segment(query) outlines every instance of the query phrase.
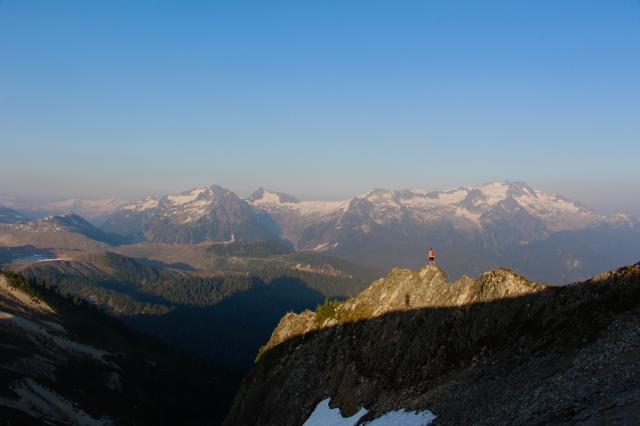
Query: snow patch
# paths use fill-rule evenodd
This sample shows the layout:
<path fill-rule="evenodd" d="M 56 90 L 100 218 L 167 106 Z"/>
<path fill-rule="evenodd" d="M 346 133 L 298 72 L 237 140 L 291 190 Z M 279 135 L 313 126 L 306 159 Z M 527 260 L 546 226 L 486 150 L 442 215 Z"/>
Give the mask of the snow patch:
<path fill-rule="evenodd" d="M 158 201 L 155 197 L 151 196 L 147 196 L 142 200 L 136 203 L 129 204 L 122 207 L 123 210 L 127 210 L 139 212 L 151 209 L 158 208 Z"/>
<path fill-rule="evenodd" d="M 208 190 L 205 188 L 199 188 L 188 192 L 177 195 L 168 195 L 166 198 L 168 202 L 174 205 L 183 205 L 191 202 L 196 200 L 202 193 Z"/>
<path fill-rule="evenodd" d="M 339 408 L 332 409 L 329 405 L 330 403 L 330 397 L 318 403 L 314 411 L 303 425 L 304 426 L 353 426 L 364 416 L 369 412 L 366 408 L 361 408 L 357 413 L 350 417 L 343 417 Z"/>
<path fill-rule="evenodd" d="M 58 351 L 75 353 L 94 358 L 103 361 L 104 356 L 108 355 L 109 353 L 91 346 L 79 343 L 68 339 L 62 335 L 58 335 L 59 331 L 57 327 L 54 333 L 53 327 L 45 327 L 49 324 L 41 324 L 35 320 L 6 312 L 0 311 L 0 319 L 8 321 L 2 325 L 10 325 L 24 333 L 36 344 L 46 344 L 50 346 L 56 346 Z"/>
<path fill-rule="evenodd" d="M 46 423 L 53 422 L 67 424 L 94 426 L 100 426 L 113 425 L 114 423 L 111 419 L 104 417 L 97 419 L 94 418 L 82 410 L 75 404 L 48 388 L 30 379 L 26 379 L 16 383 L 12 387 L 12 391 L 19 397 L 16 399 L 0 398 L 0 405 L 13 408 L 23 412 L 32 417 L 46 421 Z"/>
<path fill-rule="evenodd" d="M 255 206 L 256 205 L 271 204 L 281 204 L 281 201 L 279 195 L 275 193 L 268 191 L 264 190 L 261 198 L 254 201 Z"/>
<path fill-rule="evenodd" d="M 432 209 L 436 207 L 442 207 L 455 206 L 464 200 L 468 194 L 468 190 L 462 188 L 456 189 L 433 193 L 425 192 L 427 191 L 418 192 L 414 190 L 409 191 L 415 196 L 407 198 L 401 198 L 401 204 L 406 207 L 417 208 L 427 208 Z"/>
<path fill-rule="evenodd" d="M 433 204 L 448 205 L 452 205 L 457 204 L 463 201 L 468 195 L 469 191 L 465 189 L 452 189 L 454 190 L 449 190 L 441 192 L 438 195 L 437 201 Z"/>
<path fill-rule="evenodd" d="M 343 417 L 339 408 L 334 409 L 330 408 L 330 397 L 320 402 L 319 402 L 315 409 L 303 426 L 353 426 L 357 424 L 361 418 L 365 416 L 369 411 L 362 407 L 357 413 L 349 417 Z M 371 421 L 364 423 L 365 425 L 376 426 L 425 426 L 432 423 L 436 416 L 428 410 L 412 412 L 402 409 L 389 412 Z"/>
<path fill-rule="evenodd" d="M 431 424 L 436 417 L 434 414 L 427 410 L 418 412 L 410 412 L 403 409 L 386 413 L 380 417 L 364 424 L 374 426 L 425 426 Z"/>
<path fill-rule="evenodd" d="M 565 213 L 574 214 L 580 212 L 580 207 L 574 203 L 560 198 L 549 195 L 539 191 L 536 191 L 537 197 L 525 196 L 517 197 L 516 200 L 524 207 L 540 213 L 551 211 L 555 211 Z"/>
<path fill-rule="evenodd" d="M 315 214 L 324 215 L 346 210 L 352 200 L 339 201 L 303 201 L 296 203 L 285 203 L 290 205 L 302 215 L 311 215 Z"/>
<path fill-rule="evenodd" d="M 473 213 L 470 211 L 466 209 L 461 208 L 457 208 L 455 212 L 456 216 L 459 216 L 470 220 L 478 224 L 479 224 L 479 220 L 481 216 L 480 214 Z"/>
<path fill-rule="evenodd" d="M 345 211 L 352 199 L 339 201 L 309 201 L 287 202 L 282 202 L 279 195 L 265 190 L 260 199 L 252 200 L 251 204 L 256 207 L 261 208 L 271 213 L 278 212 L 288 212 L 297 214 L 303 216 L 320 216 L 329 215 L 341 211 Z"/>
<path fill-rule="evenodd" d="M 61 257 L 57 258 L 54 258 L 40 259 L 35 262 L 45 262 L 64 261 L 71 261 L 74 259 L 67 257 Z"/>
<path fill-rule="evenodd" d="M 414 194 L 424 195 L 428 194 L 428 191 L 422 188 L 418 188 L 414 187 L 415 188 L 410 188 L 406 191 L 413 193 Z"/>
<path fill-rule="evenodd" d="M 479 187 L 478 188 L 486 198 L 486 203 L 490 205 L 494 205 L 503 200 L 507 198 L 507 193 L 509 189 L 509 185 L 504 182 L 491 182 L 493 183 L 486 184 Z"/>

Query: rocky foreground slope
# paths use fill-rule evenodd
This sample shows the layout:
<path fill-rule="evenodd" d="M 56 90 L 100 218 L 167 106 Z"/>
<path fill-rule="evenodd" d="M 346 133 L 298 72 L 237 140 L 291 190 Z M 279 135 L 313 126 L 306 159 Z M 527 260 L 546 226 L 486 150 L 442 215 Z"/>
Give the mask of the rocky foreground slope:
<path fill-rule="evenodd" d="M 165 346 L 129 330 L 119 322 L 78 299 L 66 298 L 53 289 L 37 285 L 18 274 L 0 272 L 0 425 L 101 425 L 218 424 L 226 407 L 226 382 L 223 375 L 209 365 L 177 353 Z"/>
<path fill-rule="evenodd" d="M 466 277 L 451 283 L 439 268 L 427 267 L 419 271 L 395 270 L 352 299 L 321 315 L 308 311 L 298 314 L 289 314 L 282 319 L 242 387 L 226 420 L 225 425 L 302 425 L 321 401 L 331 398 L 331 406 L 340 408 L 343 416 L 348 417 L 365 407 L 369 412 L 360 422 L 368 421 L 395 410 L 430 411 L 437 417 L 433 424 L 453 425 L 538 424 L 640 424 L 640 267 L 638 263 L 566 287 L 553 287 L 534 283 L 505 269 L 488 272 L 476 280 Z"/>

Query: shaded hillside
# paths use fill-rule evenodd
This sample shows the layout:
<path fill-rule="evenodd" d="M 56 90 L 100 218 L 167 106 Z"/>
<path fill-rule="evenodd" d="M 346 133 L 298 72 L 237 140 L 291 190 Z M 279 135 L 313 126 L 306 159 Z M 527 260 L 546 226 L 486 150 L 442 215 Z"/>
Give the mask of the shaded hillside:
<path fill-rule="evenodd" d="M 504 269 L 485 273 L 477 281 L 465 277 L 451 284 L 440 269 L 427 267 L 418 272 L 396 270 L 352 299 L 323 313 L 322 317 L 311 311 L 285 316 L 275 330 L 266 349 L 243 384 L 225 424 L 230 425 L 301 425 L 317 405 L 328 398 L 348 417 L 363 407 L 370 411 L 362 420 L 370 420 L 395 410 L 430 411 L 436 415 L 435 424 L 451 425 L 540 424 L 638 424 L 640 414 L 640 263 L 594 277 L 588 281 L 564 287 L 542 286 Z"/>
<path fill-rule="evenodd" d="M 119 321 L 77 298 L 65 298 L 54 288 L 27 280 L 17 274 L 0 274 L 0 424 L 217 424 L 225 412 L 237 379 L 235 372 L 223 370 L 209 363 L 183 355 L 153 340 L 133 332 Z"/>
<path fill-rule="evenodd" d="M 345 273 L 331 274 L 319 271 L 268 263 L 250 273 L 242 272 L 219 272 L 215 275 L 201 276 L 185 271 L 165 267 L 155 262 L 131 258 L 113 253 L 103 253 L 85 256 L 78 260 L 35 263 L 23 271 L 28 277 L 36 277 L 58 286 L 62 292 L 90 301 L 138 329 L 158 337 L 184 350 L 192 351 L 235 368 L 249 368 L 259 346 L 263 344 L 281 317 L 288 311 L 299 311 L 315 306 L 326 298 L 344 298 L 352 296 L 365 287 L 366 283 Z"/>

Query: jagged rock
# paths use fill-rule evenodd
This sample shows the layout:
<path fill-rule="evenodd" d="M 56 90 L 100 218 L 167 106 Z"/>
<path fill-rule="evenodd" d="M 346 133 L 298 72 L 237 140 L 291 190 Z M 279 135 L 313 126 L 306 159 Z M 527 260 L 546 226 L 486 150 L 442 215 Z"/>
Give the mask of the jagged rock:
<path fill-rule="evenodd" d="M 355 297 L 337 307 L 335 316 L 320 323 L 316 320 L 316 314 L 307 310 L 299 314 L 289 313 L 281 320 L 264 349 L 268 349 L 291 338 L 308 332 L 314 329 L 332 327 L 342 323 L 374 318 L 389 312 L 431 307 L 447 307 L 460 306 L 473 303 L 517 296 L 543 290 L 546 286 L 533 283 L 509 270 L 501 269 L 485 273 L 477 281 L 465 276 L 450 284 L 444 271 L 436 266 L 429 265 L 416 272 L 406 269 L 395 269 L 386 277 L 379 279 Z"/>
<path fill-rule="evenodd" d="M 364 406 L 370 413 L 360 421 L 367 421 L 392 410 L 431 410 L 437 417 L 434 424 L 515 425 L 542 424 L 638 424 L 640 418 L 640 263 L 601 275 L 591 280 L 564 287 L 542 286 L 505 269 L 487 272 L 476 280 L 465 277 L 450 284 L 439 268 L 427 267 L 417 272 L 397 269 L 336 309 L 335 317 L 318 324 L 314 313 L 288 314 L 280 323 L 258 362 L 244 382 L 225 423 L 231 425 L 301 425 L 319 402 L 328 398 L 348 417 Z"/>

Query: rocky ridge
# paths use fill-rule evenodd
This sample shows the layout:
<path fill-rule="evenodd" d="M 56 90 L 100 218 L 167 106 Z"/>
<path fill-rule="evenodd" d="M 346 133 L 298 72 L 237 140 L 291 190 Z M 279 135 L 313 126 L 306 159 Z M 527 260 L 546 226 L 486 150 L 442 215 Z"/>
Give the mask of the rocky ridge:
<path fill-rule="evenodd" d="M 532 282 L 506 269 L 489 271 L 476 280 L 466 277 L 451 283 L 439 268 L 427 267 L 419 271 L 395 270 L 337 308 L 333 316 L 319 323 L 316 313 L 289 314 L 282 319 L 251 373 L 245 380 L 226 421 L 226 425 L 301 425 L 319 402 L 328 398 L 348 417 L 364 406 L 370 413 L 360 421 L 368 421 L 392 410 L 429 410 L 437 416 L 434 424 L 634 424 L 640 417 L 640 263 L 596 276 L 590 280 L 563 287 L 547 286 Z"/>
<path fill-rule="evenodd" d="M 314 330 L 338 326 L 342 323 L 352 322 L 379 317 L 390 312 L 405 311 L 424 308 L 437 308 L 458 307 L 470 304 L 509 298 L 542 291 L 549 286 L 531 282 L 507 269 L 501 269 L 485 273 L 477 281 L 465 276 L 450 284 L 444 271 L 436 266 L 429 265 L 417 272 L 406 269 L 395 269 L 386 277 L 376 280 L 366 289 L 359 294 L 336 307 L 334 315 L 319 322 L 317 314 L 308 310 L 299 314 L 289 313 L 280 321 L 271 338 L 263 350 L 273 347 L 295 336 L 302 335 Z"/>

